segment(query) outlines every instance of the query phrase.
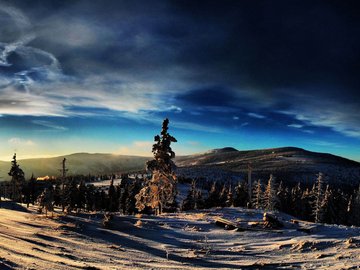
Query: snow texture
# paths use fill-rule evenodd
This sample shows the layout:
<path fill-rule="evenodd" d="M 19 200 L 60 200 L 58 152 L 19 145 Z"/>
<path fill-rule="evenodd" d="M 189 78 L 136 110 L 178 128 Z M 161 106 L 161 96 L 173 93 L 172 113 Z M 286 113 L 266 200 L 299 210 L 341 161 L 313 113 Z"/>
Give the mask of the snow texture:
<path fill-rule="evenodd" d="M 245 231 L 225 230 L 213 224 L 216 217 L 223 217 L 243 225 L 262 219 L 263 212 L 259 210 L 251 210 L 240 208 L 224 208 L 151 216 L 142 215 L 132 216 L 115 215 L 108 228 L 102 226 L 102 213 L 90 213 L 64 216 L 57 211 L 52 218 L 37 214 L 35 208 L 27 209 L 22 205 L 2 201 L 0 211 L 0 269 L 149 269 L 328 269 L 357 269 L 360 261 L 360 228 L 302 222 L 296 224 L 289 222 L 293 217 L 279 213 L 274 213 L 285 225 L 284 229 L 275 231 Z M 295 230 L 302 226 L 310 229 L 311 233 Z"/>

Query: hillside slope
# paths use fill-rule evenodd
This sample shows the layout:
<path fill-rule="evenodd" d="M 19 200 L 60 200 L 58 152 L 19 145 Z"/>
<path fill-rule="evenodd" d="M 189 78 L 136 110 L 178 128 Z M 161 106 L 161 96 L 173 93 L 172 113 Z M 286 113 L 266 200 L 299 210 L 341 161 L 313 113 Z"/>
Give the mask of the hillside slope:
<path fill-rule="evenodd" d="M 360 183 L 360 163 L 334 155 L 322 153 L 311 152 L 300 148 L 290 147 L 285 147 L 281 148 L 276 148 L 259 150 L 243 151 L 238 151 L 232 148 L 217 149 L 200 154 L 180 157 L 176 158 L 176 164 L 180 167 L 179 171 L 189 175 L 196 175 L 197 172 L 211 171 L 215 175 L 219 170 L 225 173 L 232 172 L 240 177 L 247 175 L 248 165 L 251 165 L 254 177 L 268 177 L 273 174 L 280 178 L 284 178 L 284 180 L 308 182 L 312 182 L 318 172 L 322 172 L 326 174 L 330 181 L 349 183 Z"/>
<path fill-rule="evenodd" d="M 62 161 L 65 157 L 67 160 L 68 175 L 75 175 L 79 174 L 86 175 L 90 174 L 94 175 L 116 173 L 125 173 L 127 172 L 144 170 L 146 161 L 151 159 L 147 157 L 115 155 L 111 154 L 98 154 L 78 153 L 69 155 L 50 158 L 40 158 L 19 160 L 20 167 L 24 170 L 26 177 L 29 178 L 33 172 L 35 176 L 59 176 Z M 6 162 L 0 161 L 0 180 L 9 179 L 8 172 L 10 168 L 10 162 Z"/>

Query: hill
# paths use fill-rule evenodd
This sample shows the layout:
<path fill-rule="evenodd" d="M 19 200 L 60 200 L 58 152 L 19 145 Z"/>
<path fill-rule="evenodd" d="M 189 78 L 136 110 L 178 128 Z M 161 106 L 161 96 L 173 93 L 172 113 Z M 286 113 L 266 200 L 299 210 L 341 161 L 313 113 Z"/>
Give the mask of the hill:
<path fill-rule="evenodd" d="M 144 170 L 146 161 L 150 159 L 149 157 L 131 156 L 107 154 L 101 154 L 77 153 L 73 154 L 51 158 L 42 158 L 18 160 L 20 167 L 25 171 L 26 178 L 30 177 L 32 173 L 36 176 L 59 176 L 62 161 L 65 157 L 67 160 L 68 175 L 80 175 L 78 174 L 86 175 L 90 174 L 95 175 L 115 173 L 126 173 L 128 172 Z M 3 180 L 9 179 L 8 172 L 10 168 L 10 162 L 0 161 L 0 179 Z"/>
<path fill-rule="evenodd" d="M 328 176 L 328 180 L 338 183 L 356 184 L 360 183 L 360 163 L 354 161 L 330 154 L 313 152 L 294 147 L 287 147 L 258 150 L 240 151 L 229 147 L 221 149 L 217 149 L 200 154 L 178 157 L 175 164 L 180 167 L 179 172 L 188 176 L 209 177 L 227 177 L 240 178 L 238 177 L 246 178 L 249 164 L 252 168 L 254 178 L 268 178 L 271 173 L 283 180 L 291 181 L 312 182 L 315 178 L 317 173 L 322 172 Z"/>

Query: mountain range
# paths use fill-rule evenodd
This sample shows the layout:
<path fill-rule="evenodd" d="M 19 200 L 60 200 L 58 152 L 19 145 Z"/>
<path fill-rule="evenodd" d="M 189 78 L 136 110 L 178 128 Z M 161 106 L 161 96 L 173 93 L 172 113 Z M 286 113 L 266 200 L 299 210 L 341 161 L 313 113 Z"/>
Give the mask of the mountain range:
<path fill-rule="evenodd" d="M 239 151 L 230 147 L 211 150 L 204 153 L 175 157 L 175 162 L 178 167 L 177 173 L 189 177 L 203 177 L 214 180 L 246 179 L 250 167 L 254 178 L 268 178 L 271 173 L 279 179 L 286 181 L 314 182 L 317 173 L 321 172 L 325 174 L 329 180 L 337 183 L 360 184 L 360 163 L 355 161 L 330 154 L 313 152 L 294 147 L 287 147 L 257 150 Z M 151 157 L 117 155 L 109 154 L 101 154 L 78 153 L 69 155 L 50 158 L 25 159 L 18 162 L 28 178 L 33 174 L 37 176 L 60 176 L 60 171 L 62 161 L 65 157 L 69 175 L 90 174 L 94 175 L 143 171 L 146 163 Z M 0 180 L 9 180 L 8 172 L 10 168 L 10 162 L 0 161 Z"/>

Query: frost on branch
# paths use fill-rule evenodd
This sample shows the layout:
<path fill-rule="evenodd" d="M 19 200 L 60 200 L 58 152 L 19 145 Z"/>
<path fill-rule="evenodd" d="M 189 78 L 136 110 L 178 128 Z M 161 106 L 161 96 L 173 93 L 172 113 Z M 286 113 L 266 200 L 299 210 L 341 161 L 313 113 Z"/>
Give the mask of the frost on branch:
<path fill-rule="evenodd" d="M 155 210 L 159 214 L 166 208 L 173 206 L 175 204 L 176 190 L 176 177 L 173 171 L 176 166 L 172 160 L 175 156 L 175 155 L 170 146 L 172 142 L 178 142 L 175 138 L 168 133 L 168 128 L 169 120 L 165 119 L 163 122 L 161 134 L 154 137 L 155 144 L 153 146 L 152 150 L 154 157 L 154 159 L 146 163 L 147 169 L 148 170 L 152 171 L 152 177 L 145 185 L 136 196 L 136 206 L 139 211 L 141 211 L 148 207 Z"/>

